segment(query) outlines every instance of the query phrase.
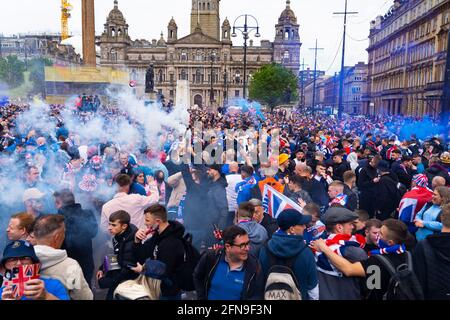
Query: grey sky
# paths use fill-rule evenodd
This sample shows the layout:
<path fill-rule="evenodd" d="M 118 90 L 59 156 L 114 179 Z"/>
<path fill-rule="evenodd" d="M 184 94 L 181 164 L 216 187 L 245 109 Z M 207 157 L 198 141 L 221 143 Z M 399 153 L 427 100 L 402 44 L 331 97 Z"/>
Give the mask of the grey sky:
<path fill-rule="evenodd" d="M 319 47 L 326 49 L 318 52 L 318 68 L 330 74 L 340 69 L 341 51 L 339 47 L 342 38 L 343 24 L 343 16 L 333 16 L 334 11 L 343 11 L 345 0 L 291 0 L 291 7 L 294 11 L 300 25 L 300 35 L 302 43 L 301 57 L 310 68 L 314 68 L 314 51 L 309 49 L 315 46 L 315 38 L 318 37 Z M 188 34 L 190 30 L 190 24 L 191 0 L 119 0 L 119 7 L 122 11 L 129 25 L 129 31 L 132 39 L 159 39 L 161 31 L 167 36 L 167 24 L 173 15 L 178 27 L 178 37 L 182 37 Z M 19 33 L 50 32 L 60 32 L 60 0 L 18 0 L 10 1 L 2 0 L 0 6 L 0 33 L 7 35 Z M 367 61 L 367 54 L 365 50 L 368 45 L 367 37 L 369 33 L 369 23 L 378 15 L 384 15 L 392 4 L 394 0 L 349 0 L 349 11 L 358 11 L 359 15 L 349 18 L 348 27 L 346 65 L 352 65 L 360 61 Z M 237 16 L 246 13 L 254 15 L 258 19 L 261 29 L 261 39 L 273 41 L 275 33 L 274 27 L 279 17 L 286 4 L 286 0 L 221 0 L 221 23 L 227 16 L 232 25 Z M 109 12 L 113 7 L 113 0 L 95 0 L 96 10 L 96 34 L 101 34 Z M 70 30 L 73 35 L 81 35 L 81 0 L 70 0 L 74 8 L 70 22 Z M 242 35 L 232 41 L 237 45 L 243 45 Z"/>

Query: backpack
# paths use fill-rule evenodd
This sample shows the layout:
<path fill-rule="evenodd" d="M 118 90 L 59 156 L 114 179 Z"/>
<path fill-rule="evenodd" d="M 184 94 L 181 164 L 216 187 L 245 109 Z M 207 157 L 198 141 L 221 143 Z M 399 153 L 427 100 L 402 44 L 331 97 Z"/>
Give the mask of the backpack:
<path fill-rule="evenodd" d="M 185 291 L 191 291 L 195 290 L 194 282 L 193 277 L 194 270 L 198 263 L 200 258 L 200 254 L 198 250 L 192 245 L 192 235 L 188 232 L 182 239 L 183 244 L 184 248 L 184 261 L 175 273 L 175 279 L 177 284 L 179 288 Z"/>
<path fill-rule="evenodd" d="M 306 247 L 303 248 L 296 256 L 286 259 L 275 256 L 265 245 L 265 250 L 269 259 L 269 262 L 271 266 L 269 270 L 265 286 L 264 296 L 264 300 L 302 300 L 302 296 L 299 288 L 299 284 L 293 270 L 294 264 L 297 258 Z"/>
<path fill-rule="evenodd" d="M 379 260 L 388 271 L 391 276 L 387 290 L 383 297 L 383 300 L 424 300 L 423 290 L 413 270 L 412 256 L 410 252 L 406 251 L 407 259 L 406 263 L 399 265 L 396 269 L 395 267 L 388 258 L 382 255 L 374 255 L 375 258 Z"/>

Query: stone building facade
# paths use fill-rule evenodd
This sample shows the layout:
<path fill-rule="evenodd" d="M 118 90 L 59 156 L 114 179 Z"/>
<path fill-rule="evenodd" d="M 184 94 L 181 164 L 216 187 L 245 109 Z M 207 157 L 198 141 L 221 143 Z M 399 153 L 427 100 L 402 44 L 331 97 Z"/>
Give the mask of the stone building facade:
<path fill-rule="evenodd" d="M 190 35 L 179 37 L 179 31 L 175 19 L 171 19 L 167 27 L 167 38 L 162 33 L 159 40 L 132 40 L 129 35 L 129 27 L 115 0 L 113 9 L 108 16 L 103 33 L 98 42 L 101 52 L 100 65 L 129 71 L 131 79 L 137 81 L 136 94 L 139 98 L 145 94 L 145 74 L 149 65 L 153 65 L 155 77 L 155 90 L 167 100 L 175 100 L 177 80 L 188 80 L 190 85 L 191 105 L 208 106 L 219 106 L 235 98 L 243 98 L 244 51 L 242 35 L 237 31 L 237 41 L 242 46 L 235 46 L 231 40 L 232 26 L 227 18 L 220 24 L 220 0 L 192 0 Z M 262 40 L 259 46 L 254 46 L 252 40 L 248 39 L 247 58 L 247 85 L 255 72 L 265 64 L 276 62 L 282 64 L 297 74 L 300 66 L 300 48 L 299 25 L 296 17 L 290 6 L 290 1 L 286 0 L 286 7 L 282 12 L 275 27 L 276 32 L 274 42 Z"/>
<path fill-rule="evenodd" d="M 51 59 L 55 64 L 62 65 L 76 65 L 80 64 L 82 59 L 72 46 L 68 45 L 64 45 L 60 44 L 61 38 L 59 34 L 17 34 L 19 35 L 7 36 L 0 35 L 0 57 L 5 57 L 11 55 L 16 55 L 20 59 L 26 61 L 34 58 L 45 57 Z"/>
<path fill-rule="evenodd" d="M 368 66 L 368 94 L 364 98 L 364 112 L 371 114 L 400 114 L 416 116 L 428 115 L 436 116 L 440 113 L 444 82 L 448 32 L 450 27 L 450 0 L 394 0 L 394 4 L 386 15 L 378 17 L 371 23 Z"/>
<path fill-rule="evenodd" d="M 364 102 L 363 98 L 367 92 L 367 86 L 368 66 L 363 62 L 359 62 L 358 64 L 345 70 L 343 99 L 344 111 L 349 114 L 362 114 L 364 110 Z"/>

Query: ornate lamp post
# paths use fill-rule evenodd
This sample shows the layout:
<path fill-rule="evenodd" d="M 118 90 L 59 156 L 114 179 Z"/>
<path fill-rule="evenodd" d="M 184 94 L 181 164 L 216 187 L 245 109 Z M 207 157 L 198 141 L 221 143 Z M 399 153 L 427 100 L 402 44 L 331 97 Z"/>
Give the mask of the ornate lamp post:
<path fill-rule="evenodd" d="M 260 37 L 259 31 L 259 27 L 257 19 L 253 16 L 248 14 L 239 15 L 235 20 L 233 24 L 233 30 L 232 37 L 237 37 L 236 30 L 238 30 L 242 33 L 244 40 L 244 67 L 243 90 L 243 96 L 246 100 L 246 93 L 247 77 L 246 73 L 247 61 L 247 40 L 249 39 L 249 35 L 252 31 L 256 31 L 255 37 Z M 235 26 L 238 19 L 244 17 L 244 26 Z M 248 18 L 252 18 L 257 25 L 248 25 Z"/>

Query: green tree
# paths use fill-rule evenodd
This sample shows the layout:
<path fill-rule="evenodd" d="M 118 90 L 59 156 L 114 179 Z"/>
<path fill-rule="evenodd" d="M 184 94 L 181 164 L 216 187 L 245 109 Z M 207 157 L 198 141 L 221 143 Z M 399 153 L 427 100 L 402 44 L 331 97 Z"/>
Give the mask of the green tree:
<path fill-rule="evenodd" d="M 9 56 L 5 58 L 0 58 L 0 79 L 10 86 L 10 88 L 15 88 L 23 84 L 24 80 L 25 63 L 23 61 L 19 60 L 17 56 Z"/>
<path fill-rule="evenodd" d="M 30 80 L 33 84 L 33 93 L 43 93 L 45 88 L 45 66 L 52 66 L 53 64 L 52 60 L 51 60 L 47 58 L 34 58 L 29 62 L 30 68 L 29 67 L 30 75 Z"/>
<path fill-rule="evenodd" d="M 291 70 L 287 69 L 280 65 L 275 63 L 265 65 L 253 75 L 249 88 L 249 95 L 250 99 L 256 100 L 269 106 L 272 111 L 275 106 L 283 103 L 287 104 L 298 99 L 297 86 L 297 78 Z"/>

